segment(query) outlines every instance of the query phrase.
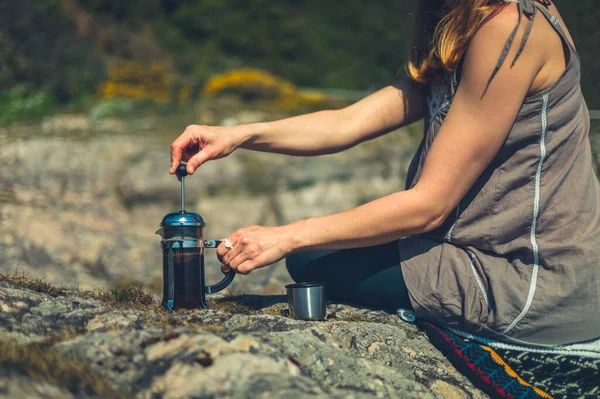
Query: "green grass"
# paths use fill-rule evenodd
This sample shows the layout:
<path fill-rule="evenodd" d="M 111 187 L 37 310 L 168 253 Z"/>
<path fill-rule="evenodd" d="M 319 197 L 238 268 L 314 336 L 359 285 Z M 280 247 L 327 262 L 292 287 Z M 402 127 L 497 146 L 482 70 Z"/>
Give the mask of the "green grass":
<path fill-rule="evenodd" d="M 122 308 L 148 311 L 157 309 L 159 304 L 152 291 L 137 285 L 131 285 L 127 287 L 115 287 L 106 289 L 86 290 L 61 286 L 57 287 L 49 283 L 44 279 L 24 274 L 20 274 L 0 273 L 0 282 L 6 283 L 14 287 L 26 289 L 41 293 L 49 294 L 56 297 L 61 296 L 72 295 L 83 298 L 94 299 L 101 301 L 108 306 L 114 308 Z"/>
<path fill-rule="evenodd" d="M 53 296 L 64 296 L 70 291 L 63 287 L 57 287 L 40 278 L 28 276 L 23 273 L 19 274 L 4 273 L 0 273 L 0 282 L 6 283 L 18 288 L 28 289 L 37 292 L 49 294 Z"/>
<path fill-rule="evenodd" d="M 176 320 L 175 315 L 193 312 L 195 310 L 181 309 L 174 310 L 171 314 L 165 312 L 161 306 L 159 301 L 152 289 L 148 289 L 133 280 L 130 284 L 123 281 L 117 281 L 117 286 L 92 290 L 85 290 L 63 286 L 55 286 L 44 279 L 22 273 L 18 274 L 0 273 L 0 283 L 6 283 L 14 287 L 26 289 L 56 297 L 71 295 L 82 298 L 99 300 L 109 307 L 119 309 L 131 309 L 156 312 L 164 315 L 165 319 L 160 322 L 165 326 L 188 325 L 189 323 Z M 264 314 L 281 315 L 282 311 L 267 308 L 266 312 L 251 307 L 244 303 L 243 297 L 232 296 L 216 299 L 207 299 L 210 309 L 225 313 L 249 315 L 256 314 Z"/>
<path fill-rule="evenodd" d="M 24 121 L 34 119 L 39 119 L 48 114 L 54 108 L 55 104 L 54 100 L 51 95 L 43 91 L 32 91 L 23 86 L 18 86 L 6 91 L 0 93 L 0 126 L 5 124 Z"/>

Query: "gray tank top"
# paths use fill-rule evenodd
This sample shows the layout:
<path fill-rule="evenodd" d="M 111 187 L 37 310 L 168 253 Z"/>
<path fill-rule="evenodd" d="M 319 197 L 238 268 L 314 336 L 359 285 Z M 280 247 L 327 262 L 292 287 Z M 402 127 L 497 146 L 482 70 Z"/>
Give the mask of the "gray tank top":
<path fill-rule="evenodd" d="M 541 92 L 526 97 L 506 141 L 491 163 L 441 227 L 414 240 L 401 240 L 400 248 L 407 285 L 417 312 L 431 319 L 480 334 L 523 343 L 543 344 L 561 344 L 600 338 L 600 187 L 593 169 L 589 138 L 590 118 L 580 87 L 580 63 L 579 56 L 555 17 L 536 3 L 534 11 L 520 9 L 535 14 L 538 10 L 549 20 L 568 48 L 568 62 L 562 75 L 553 85 Z M 459 73 L 442 77 L 430 85 L 424 137 L 409 169 L 406 189 L 413 187 L 418 181 L 429 150 L 444 120 L 458 86 Z M 461 309 L 452 310 L 457 289 L 467 292 L 462 298 Z M 443 278 L 444 267 L 453 269 L 451 274 Z"/>

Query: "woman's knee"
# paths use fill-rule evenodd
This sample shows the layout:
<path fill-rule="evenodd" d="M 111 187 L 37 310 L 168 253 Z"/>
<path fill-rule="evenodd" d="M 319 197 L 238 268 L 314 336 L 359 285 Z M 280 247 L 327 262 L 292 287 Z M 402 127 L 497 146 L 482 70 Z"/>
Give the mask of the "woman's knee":
<path fill-rule="evenodd" d="M 307 269 L 308 265 L 316 260 L 335 251 L 308 251 L 306 252 L 300 252 L 289 255 L 286 259 L 286 266 L 290 275 L 295 282 L 305 282 L 310 280 L 311 278 Z"/>
<path fill-rule="evenodd" d="M 307 258 L 305 253 L 293 253 L 286 258 L 286 265 L 288 272 L 292 278 L 296 282 L 301 282 L 306 281 L 306 274 L 305 269 L 309 262 L 310 264 L 310 259 Z"/>
<path fill-rule="evenodd" d="M 294 281 L 297 282 L 299 281 L 300 274 L 303 267 L 302 261 L 299 253 L 292 253 L 287 257 L 285 261 L 288 272 Z"/>

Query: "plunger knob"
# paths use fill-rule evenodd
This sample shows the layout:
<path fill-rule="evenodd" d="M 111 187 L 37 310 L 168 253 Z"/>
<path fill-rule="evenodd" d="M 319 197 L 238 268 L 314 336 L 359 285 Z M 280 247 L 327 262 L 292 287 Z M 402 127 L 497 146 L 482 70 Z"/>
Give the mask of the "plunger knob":
<path fill-rule="evenodd" d="M 180 164 L 177 169 L 176 172 L 177 176 L 182 177 L 188 176 L 187 167 L 185 164 Z"/>

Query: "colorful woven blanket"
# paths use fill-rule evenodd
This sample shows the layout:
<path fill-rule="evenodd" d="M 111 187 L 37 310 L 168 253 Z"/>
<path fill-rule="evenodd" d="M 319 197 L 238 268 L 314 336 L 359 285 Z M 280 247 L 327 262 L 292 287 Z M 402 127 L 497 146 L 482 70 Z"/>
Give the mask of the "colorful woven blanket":
<path fill-rule="evenodd" d="M 542 398 L 574 398 L 595 399 L 600 398 L 600 340 L 591 343 L 546 348 L 518 346 L 442 327 L 426 321 L 418 321 L 419 325 L 424 328 L 430 340 L 453 363 L 456 368 L 470 379 L 475 385 L 494 398 L 512 398 L 519 399 Z"/>

